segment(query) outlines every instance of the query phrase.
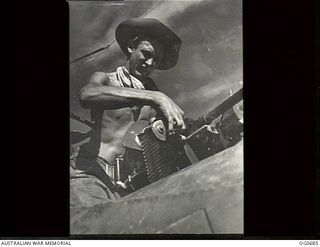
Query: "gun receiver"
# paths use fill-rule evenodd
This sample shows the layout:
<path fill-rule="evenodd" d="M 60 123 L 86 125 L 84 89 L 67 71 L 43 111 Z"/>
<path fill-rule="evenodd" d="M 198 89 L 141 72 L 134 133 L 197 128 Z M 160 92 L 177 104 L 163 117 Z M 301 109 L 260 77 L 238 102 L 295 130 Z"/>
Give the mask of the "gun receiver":
<path fill-rule="evenodd" d="M 242 89 L 241 89 L 208 113 L 203 115 L 197 120 L 185 119 L 187 129 L 182 132 L 176 131 L 172 136 L 168 134 L 161 118 L 150 125 L 148 121 L 139 121 L 131 125 L 124 138 L 124 146 L 126 150 L 123 161 L 123 167 L 120 178 L 128 188 L 135 190 L 186 167 L 223 150 L 237 143 L 242 137 L 242 124 L 234 111 L 233 106 L 242 100 Z M 222 115 L 218 122 L 211 123 Z"/>

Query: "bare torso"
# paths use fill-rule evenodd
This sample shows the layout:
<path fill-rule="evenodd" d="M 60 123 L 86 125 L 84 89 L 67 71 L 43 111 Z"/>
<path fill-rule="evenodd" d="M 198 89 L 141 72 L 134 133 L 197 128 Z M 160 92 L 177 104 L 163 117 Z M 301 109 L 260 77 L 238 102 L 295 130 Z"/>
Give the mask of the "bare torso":
<path fill-rule="evenodd" d="M 99 151 L 99 155 L 108 161 L 113 162 L 117 156 L 124 154 L 123 139 L 126 132 L 131 125 L 137 120 L 149 120 L 156 115 L 150 106 L 143 106 L 140 111 L 136 112 L 136 114 L 134 108 L 128 107 L 120 109 L 110 110 L 91 110 L 91 116 L 92 120 L 97 123 L 93 130 L 93 136 L 92 141 L 96 142 L 97 145 L 100 145 Z M 110 79 L 109 84 L 111 86 L 119 87 L 120 85 L 116 78 L 115 73 L 110 73 L 106 75 L 108 75 Z M 136 120 L 134 115 L 138 115 L 137 116 Z"/>

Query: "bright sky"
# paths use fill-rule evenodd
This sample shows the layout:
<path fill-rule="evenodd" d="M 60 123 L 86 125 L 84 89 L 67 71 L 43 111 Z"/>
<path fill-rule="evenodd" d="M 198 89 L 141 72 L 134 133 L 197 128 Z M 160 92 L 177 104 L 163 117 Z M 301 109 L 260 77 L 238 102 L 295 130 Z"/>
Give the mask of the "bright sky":
<path fill-rule="evenodd" d="M 183 109 L 187 117 L 196 118 L 214 107 L 228 97 L 231 88 L 235 91 L 241 87 L 242 79 L 242 6 L 240 0 L 218 0 L 198 1 L 148 1 L 94 2 L 75 1 L 69 2 L 70 8 L 70 61 L 97 49 L 113 41 L 115 29 L 120 22 L 131 17 L 151 17 L 159 19 L 177 33 L 182 40 L 182 44 L 178 64 L 172 69 L 165 71 L 158 71 L 152 76 L 158 87 L 165 93 L 176 101 Z M 89 110 L 81 109 L 77 94 L 85 82 L 87 77 L 95 71 L 112 72 L 116 67 L 124 64 L 126 59 L 116 42 L 111 45 L 110 50 L 101 53 L 92 60 L 86 59 L 70 66 L 70 110 L 83 118 L 89 119 Z M 71 120 L 71 129 L 84 131 L 87 129 Z"/>

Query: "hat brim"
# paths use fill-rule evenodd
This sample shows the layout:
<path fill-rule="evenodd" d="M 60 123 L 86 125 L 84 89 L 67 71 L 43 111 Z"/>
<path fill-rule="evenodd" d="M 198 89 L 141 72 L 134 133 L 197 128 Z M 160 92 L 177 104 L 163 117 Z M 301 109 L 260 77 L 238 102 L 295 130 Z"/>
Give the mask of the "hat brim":
<path fill-rule="evenodd" d="M 166 70 L 171 68 L 175 66 L 178 60 L 180 47 L 182 42 L 181 40 L 175 33 L 162 23 L 156 19 L 150 18 L 131 18 L 123 22 L 117 27 L 115 35 L 118 43 L 123 52 L 128 56 L 129 54 L 127 48 L 129 40 L 134 38 L 134 37 L 143 35 L 148 37 L 157 39 L 164 47 L 164 56 L 162 60 L 157 69 L 162 70 Z"/>

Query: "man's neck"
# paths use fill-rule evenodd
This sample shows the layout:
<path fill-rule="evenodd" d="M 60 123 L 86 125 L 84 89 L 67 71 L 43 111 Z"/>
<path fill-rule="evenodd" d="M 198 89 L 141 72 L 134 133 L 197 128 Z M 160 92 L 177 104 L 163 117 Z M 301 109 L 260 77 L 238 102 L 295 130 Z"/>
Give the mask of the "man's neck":
<path fill-rule="evenodd" d="M 128 60 L 127 62 L 124 67 L 125 67 L 125 68 L 129 73 L 130 75 L 136 78 L 142 82 L 144 85 L 146 80 L 147 81 L 148 78 L 140 76 L 133 75 L 132 71 L 130 69 L 130 65 Z"/>
<path fill-rule="evenodd" d="M 125 67 L 125 68 L 131 75 L 130 71 L 129 64 L 129 62 L 127 61 L 124 67 Z"/>

